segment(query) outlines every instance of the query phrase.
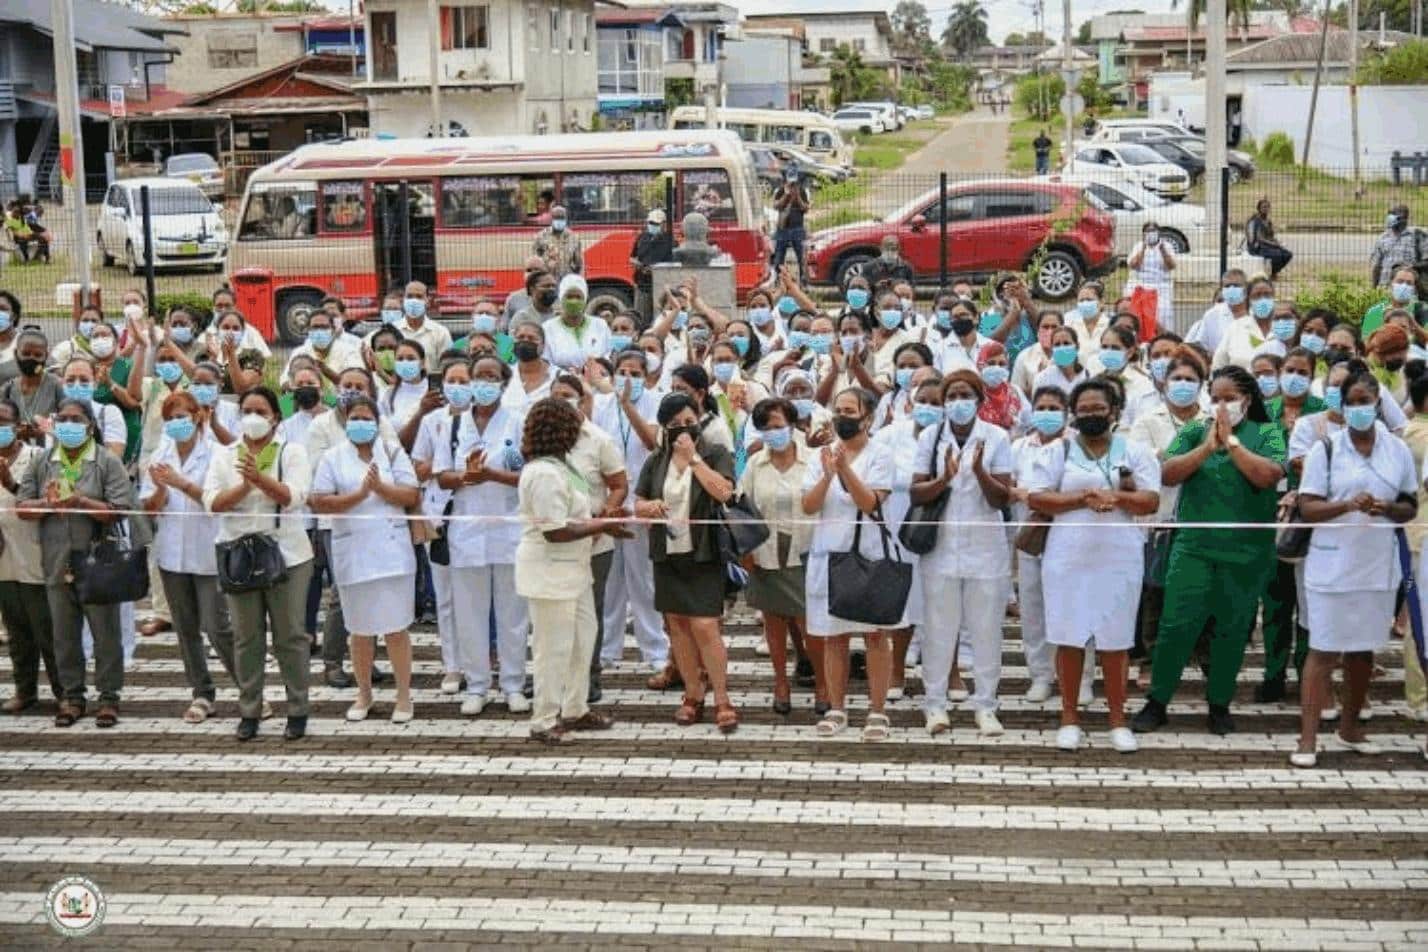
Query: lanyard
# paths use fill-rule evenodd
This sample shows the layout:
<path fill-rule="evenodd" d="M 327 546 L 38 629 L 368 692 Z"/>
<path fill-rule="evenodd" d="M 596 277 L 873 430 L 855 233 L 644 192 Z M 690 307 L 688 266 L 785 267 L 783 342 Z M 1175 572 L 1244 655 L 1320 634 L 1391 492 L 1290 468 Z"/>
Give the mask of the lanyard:
<path fill-rule="evenodd" d="M 84 459 L 92 443 L 92 438 L 78 449 L 75 460 L 71 462 L 65 450 L 60 451 L 58 462 L 60 467 L 62 487 L 70 492 L 73 491 L 82 474 Z"/>

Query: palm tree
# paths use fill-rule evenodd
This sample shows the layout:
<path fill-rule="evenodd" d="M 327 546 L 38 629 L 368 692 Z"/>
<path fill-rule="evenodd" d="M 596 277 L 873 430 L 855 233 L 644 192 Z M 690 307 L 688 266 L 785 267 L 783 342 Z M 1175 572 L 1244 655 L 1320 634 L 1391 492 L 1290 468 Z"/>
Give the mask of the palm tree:
<path fill-rule="evenodd" d="M 1227 0 L 1227 8 L 1231 20 L 1235 22 L 1243 29 L 1248 29 L 1253 0 Z M 1207 7 L 1207 0 L 1191 0 L 1188 12 L 1189 16 L 1189 27 L 1192 32 L 1197 26 Z M 1178 9 L 1181 0 L 1172 0 L 1170 5 L 1172 10 Z"/>
<path fill-rule="evenodd" d="M 944 46 L 958 55 L 966 55 L 977 47 L 991 42 L 988 31 L 988 13 L 979 0 L 963 0 L 953 7 L 948 17 L 941 39 Z"/>

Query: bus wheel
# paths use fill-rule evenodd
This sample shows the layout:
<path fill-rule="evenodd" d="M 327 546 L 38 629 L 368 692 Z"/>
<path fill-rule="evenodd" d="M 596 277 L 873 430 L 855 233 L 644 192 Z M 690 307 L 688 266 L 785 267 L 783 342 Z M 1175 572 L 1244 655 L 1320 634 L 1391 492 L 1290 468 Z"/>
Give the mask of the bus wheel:
<path fill-rule="evenodd" d="M 610 305 L 619 310 L 625 310 L 633 307 L 633 291 L 620 285 L 610 284 L 598 284 L 590 287 L 587 311 L 592 313 L 604 305 Z"/>
<path fill-rule="evenodd" d="M 292 345 L 299 345 L 305 341 L 310 315 L 321 307 L 322 294 L 314 291 L 292 291 L 283 293 L 277 300 L 276 329 L 281 340 Z"/>

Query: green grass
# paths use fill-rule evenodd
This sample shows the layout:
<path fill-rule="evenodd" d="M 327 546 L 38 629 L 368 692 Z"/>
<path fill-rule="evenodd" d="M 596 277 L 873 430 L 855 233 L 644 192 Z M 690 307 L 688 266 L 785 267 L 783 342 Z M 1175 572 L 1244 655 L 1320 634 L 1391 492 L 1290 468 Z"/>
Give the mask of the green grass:
<path fill-rule="evenodd" d="M 862 198 L 868 190 L 868 182 L 867 177 L 863 177 L 821 187 L 817 193 L 818 204 L 824 207 L 830 207 L 853 202 Z"/>
<path fill-rule="evenodd" d="M 908 152 L 897 147 L 878 145 L 859 146 L 855 151 L 854 162 L 855 167 L 885 171 L 896 169 L 904 163 Z"/>
<path fill-rule="evenodd" d="M 810 220 L 814 222 L 818 228 L 833 228 L 868 219 L 870 216 L 867 210 L 854 206 L 842 206 L 829 209 L 822 213 L 810 215 Z"/>
<path fill-rule="evenodd" d="M 1030 118 L 1021 118 L 1013 121 L 1009 127 L 1007 156 L 1008 170 L 1012 172 L 1029 174 L 1035 171 L 1035 157 L 1032 143 L 1046 123 Z"/>

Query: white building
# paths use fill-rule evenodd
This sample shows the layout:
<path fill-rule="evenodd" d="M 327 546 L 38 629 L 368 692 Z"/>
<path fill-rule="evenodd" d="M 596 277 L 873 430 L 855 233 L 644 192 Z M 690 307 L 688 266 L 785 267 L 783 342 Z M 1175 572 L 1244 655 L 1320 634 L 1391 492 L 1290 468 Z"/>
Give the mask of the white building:
<path fill-rule="evenodd" d="M 800 23 L 804 33 L 805 52 L 821 55 L 826 61 L 840 47 L 845 46 L 857 53 L 865 66 L 884 71 L 894 89 L 900 84 L 901 68 L 892 48 L 893 35 L 888 12 L 889 5 L 879 5 L 868 0 L 772 0 L 768 5 L 746 6 L 746 23 L 751 28 L 764 28 Z"/>
<path fill-rule="evenodd" d="M 453 132 L 474 135 L 569 132 L 589 129 L 597 110 L 597 58 L 593 0 L 493 0 L 477 4 L 441 4 L 439 24 L 429 24 L 426 0 L 368 0 L 365 9 L 369 81 L 356 87 L 367 94 L 372 133 L 407 137 L 428 135 L 433 125 L 431 87 L 432 29 L 438 30 L 437 73 L 442 122 Z"/>

